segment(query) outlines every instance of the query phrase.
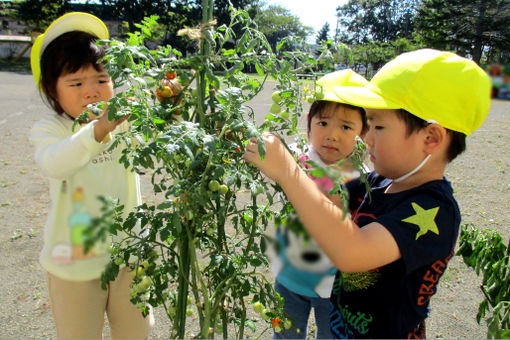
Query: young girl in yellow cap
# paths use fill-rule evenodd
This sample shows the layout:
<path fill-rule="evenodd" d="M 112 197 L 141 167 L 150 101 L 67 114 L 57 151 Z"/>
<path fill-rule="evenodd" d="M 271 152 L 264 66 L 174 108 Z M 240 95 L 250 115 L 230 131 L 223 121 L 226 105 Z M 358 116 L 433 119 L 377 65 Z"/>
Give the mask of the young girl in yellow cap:
<path fill-rule="evenodd" d="M 357 211 L 351 218 L 344 218 L 342 211 L 328 200 L 287 151 L 278 137 L 272 134 L 265 134 L 266 156 L 261 161 L 256 140 L 250 140 L 244 157 L 281 186 L 307 230 L 339 270 L 332 289 L 330 323 L 334 338 L 425 338 L 425 320 L 429 312 L 429 303 L 436 290 L 436 286 L 454 252 L 461 216 L 450 183 L 444 176 L 445 166 L 466 148 L 465 138 L 481 125 L 489 111 L 491 85 L 488 76 L 476 63 L 451 53 L 429 49 L 423 49 L 403 54 L 387 63 L 365 87 L 334 87 L 336 95 L 347 103 L 366 108 L 369 130 L 364 138 L 375 171 L 367 177 L 372 191 L 367 192 L 364 184 L 357 179 L 346 184 L 350 195 L 350 211 Z"/>
<path fill-rule="evenodd" d="M 30 139 L 35 148 L 35 161 L 49 181 L 51 205 L 44 233 L 44 244 L 39 260 L 46 271 L 50 301 L 58 338 L 102 338 L 105 311 L 108 317 L 112 338 L 147 338 L 153 323 L 152 311 L 146 318 L 130 300 L 130 287 L 132 279 L 127 267 L 122 267 L 115 281 L 110 282 L 106 290 L 102 290 L 100 277 L 110 257 L 107 250 L 111 242 L 110 237 L 103 243 L 98 243 L 88 252 L 84 251 L 84 230 L 90 225 L 92 218 L 100 217 L 102 204 L 97 197 L 101 195 L 116 198 L 122 204 L 126 215 L 141 203 L 140 185 L 138 176 L 118 162 L 121 152 L 120 148 L 109 150 L 111 135 L 126 127 L 122 120 L 110 121 L 105 113 L 73 128 L 74 120 L 91 104 L 108 101 L 114 95 L 112 81 L 101 63 L 105 50 L 96 44 L 97 39 L 108 39 L 108 30 L 102 21 L 96 17 L 85 13 L 73 12 L 56 19 L 42 35 L 37 38 L 31 51 L 31 62 L 34 79 L 42 94 L 55 113 L 42 118 L 31 130 Z"/>
<path fill-rule="evenodd" d="M 277 231 L 278 257 L 274 257 L 272 261 L 273 272 L 276 278 L 275 289 L 284 299 L 284 310 L 293 322 L 291 327 L 274 331 L 273 339 L 305 339 L 308 334 L 308 321 L 312 307 L 314 311 L 317 339 L 332 339 L 329 323 L 330 304 L 329 299 L 332 285 L 337 269 L 325 254 L 312 239 L 306 239 L 281 225 Z M 333 92 L 333 86 L 338 85 L 362 86 L 367 83 L 366 79 L 349 69 L 328 73 L 318 80 L 317 84 L 324 97 L 312 103 L 307 116 L 307 133 L 309 141 L 306 151 L 300 150 L 296 144 L 289 145 L 298 155 L 300 161 L 305 168 L 312 168 L 305 161 L 312 160 L 323 166 L 334 165 L 349 156 L 354 150 L 356 136 L 364 136 L 366 129 L 366 117 L 363 109 L 346 104 Z M 326 177 L 313 179 L 325 195 L 333 188 L 333 181 Z M 359 176 L 359 172 L 346 169 L 343 173 L 343 178 L 354 178 Z M 341 198 L 337 195 L 331 199 L 339 202 Z"/>

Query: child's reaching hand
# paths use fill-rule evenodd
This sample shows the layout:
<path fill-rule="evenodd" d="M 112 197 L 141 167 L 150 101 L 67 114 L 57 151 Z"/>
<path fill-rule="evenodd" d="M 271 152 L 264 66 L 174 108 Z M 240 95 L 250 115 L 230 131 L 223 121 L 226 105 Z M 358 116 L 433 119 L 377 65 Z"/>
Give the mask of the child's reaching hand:
<path fill-rule="evenodd" d="M 97 120 L 98 120 L 94 127 L 94 134 L 96 141 L 100 142 L 104 140 L 107 135 L 111 132 L 114 131 L 117 126 L 129 118 L 129 115 L 125 115 L 125 116 L 117 120 L 108 120 L 108 113 L 104 112 Z"/>
<path fill-rule="evenodd" d="M 271 133 L 264 133 L 263 138 L 266 148 L 266 153 L 265 158 L 261 161 L 256 138 L 252 138 L 248 144 L 244 156 L 245 160 L 254 165 L 267 176 L 278 183 L 283 180 L 293 175 L 299 168 L 295 160 L 285 147 L 278 136 Z"/>

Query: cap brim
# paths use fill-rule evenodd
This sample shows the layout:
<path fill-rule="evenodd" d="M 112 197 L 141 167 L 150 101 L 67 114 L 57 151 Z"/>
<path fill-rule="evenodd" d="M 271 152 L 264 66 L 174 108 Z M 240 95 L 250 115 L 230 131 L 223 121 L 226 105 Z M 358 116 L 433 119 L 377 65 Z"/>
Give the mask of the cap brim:
<path fill-rule="evenodd" d="M 334 92 L 343 102 L 348 104 L 365 108 L 384 109 L 397 109 L 401 108 L 399 105 L 389 100 L 382 97 L 370 89 L 370 84 L 363 87 L 343 86 L 336 86 L 332 88 Z"/>
<path fill-rule="evenodd" d="M 56 38 L 65 33 L 73 31 L 83 31 L 98 37 L 99 39 L 104 40 L 109 38 L 108 30 L 105 24 L 98 18 L 91 14 L 79 12 L 72 12 L 62 16 L 54 21 L 46 30 L 45 33 L 38 36 L 33 45 L 31 51 L 31 62 L 32 72 L 36 83 L 39 87 L 40 75 L 40 58 L 46 47 Z"/>
<path fill-rule="evenodd" d="M 340 103 L 347 103 L 339 97 L 332 91 L 325 91 L 324 93 L 324 97 L 322 100 L 326 101 L 330 101 Z"/>

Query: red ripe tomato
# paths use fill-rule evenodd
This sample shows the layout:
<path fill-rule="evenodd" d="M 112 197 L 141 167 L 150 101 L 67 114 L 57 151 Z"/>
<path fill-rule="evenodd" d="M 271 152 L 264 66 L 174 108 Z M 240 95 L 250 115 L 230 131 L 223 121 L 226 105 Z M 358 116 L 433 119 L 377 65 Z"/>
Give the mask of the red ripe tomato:
<path fill-rule="evenodd" d="M 176 78 L 177 77 L 177 73 L 175 71 L 173 72 L 168 72 L 167 70 L 166 75 L 165 73 L 167 79 L 171 80 Z"/>
<path fill-rule="evenodd" d="M 273 328 L 280 327 L 282 323 L 282 322 L 280 318 L 274 318 L 273 320 L 272 318 L 271 324 L 272 322 L 272 326 Z"/>

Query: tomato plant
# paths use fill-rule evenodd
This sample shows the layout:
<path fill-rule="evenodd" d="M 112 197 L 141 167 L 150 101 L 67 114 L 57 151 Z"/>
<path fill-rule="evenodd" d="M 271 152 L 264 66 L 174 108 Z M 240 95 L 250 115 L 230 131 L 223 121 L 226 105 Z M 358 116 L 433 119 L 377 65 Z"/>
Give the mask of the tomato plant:
<path fill-rule="evenodd" d="M 480 302 L 477 318 L 478 322 L 487 315 L 487 312 L 492 312 L 487 319 L 488 329 L 488 338 L 493 339 L 506 339 L 510 338 L 510 242 L 506 247 L 503 241 L 501 235 L 494 231 L 487 230 L 481 231 L 477 229 L 471 224 L 466 224 L 461 226 L 460 240 L 459 248 L 456 254 L 462 256 L 465 264 L 475 270 L 477 275 L 483 274 L 483 280 L 480 288 L 485 298 Z"/>
<path fill-rule="evenodd" d="M 108 102 L 108 113 L 110 120 L 129 115 L 130 130 L 116 135 L 112 147 L 122 147 L 122 162 L 129 169 L 150 176 L 156 203 L 145 203 L 126 216 L 122 214 L 122 206 L 114 200 L 103 198 L 103 214 L 89 231 L 89 245 L 111 233 L 118 236 L 111 250 L 111 260 L 102 276 L 103 283 L 115 279 L 120 266 L 129 265 L 133 272 L 132 301 L 147 314 L 146 304 L 163 307 L 172 323 L 172 336 L 179 338 L 187 336 L 186 317 L 198 318 L 197 337 L 208 338 L 220 333 L 224 338 L 246 338 L 246 329 L 256 333 L 255 321 L 246 314 L 254 302 L 266 330 L 273 329 L 272 320 L 280 320 L 277 326 L 280 332 L 292 322 L 282 312 L 283 301 L 273 289 L 273 282 L 263 274 L 269 263 L 264 253 L 270 240 L 263 233 L 274 218 L 275 195 L 281 192 L 278 186 L 267 183 L 258 171 L 243 160 L 244 143 L 251 137 L 258 138 L 261 155 L 265 150 L 260 134 L 267 130 L 287 136 L 298 136 L 297 122 L 302 112 L 302 87 L 297 75 L 313 68 L 317 63 L 296 39 L 283 40 L 278 49 L 286 43 L 294 45 L 294 52 L 272 51 L 267 41 L 245 11 L 231 9 L 231 25 L 216 27 L 212 15 L 212 0 L 204 0 L 203 24 L 197 28 L 181 30 L 181 34 L 197 41 L 198 53 L 185 55 L 169 46 L 159 46 L 150 50 L 145 44 L 156 24 L 157 17 L 146 18 L 138 27 L 141 31 L 130 34 L 126 41 L 109 41 L 105 65 L 116 87 L 123 90 Z M 280 115 L 269 113 L 263 123 L 257 126 L 253 111 L 247 103 L 259 93 L 269 77 L 275 80 Z M 249 76 L 242 71 L 247 67 L 256 70 L 258 77 Z"/>

